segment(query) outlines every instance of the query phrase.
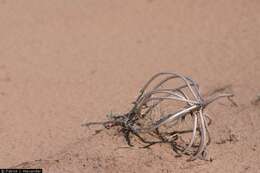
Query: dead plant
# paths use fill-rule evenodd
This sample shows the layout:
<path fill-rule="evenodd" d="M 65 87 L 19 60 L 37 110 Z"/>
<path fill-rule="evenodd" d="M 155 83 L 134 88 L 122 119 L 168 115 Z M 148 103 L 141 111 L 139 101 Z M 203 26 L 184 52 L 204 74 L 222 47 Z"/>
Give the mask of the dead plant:
<path fill-rule="evenodd" d="M 141 143 L 146 144 L 142 147 L 146 148 L 152 145 L 160 143 L 168 143 L 179 156 L 183 154 L 191 156 L 188 160 L 193 160 L 197 158 L 206 159 L 206 148 L 210 141 L 210 137 L 208 127 L 210 124 L 211 120 L 204 110 L 209 104 L 220 98 L 226 97 L 230 98 L 234 94 L 220 93 L 215 93 L 205 98 L 201 95 L 198 84 L 192 78 L 175 73 L 162 72 L 155 75 L 143 86 L 137 99 L 134 101 L 132 109 L 128 112 L 123 114 L 113 114 L 109 116 L 109 120 L 104 122 L 92 122 L 84 124 L 82 126 L 101 125 L 108 129 L 117 126 L 124 136 L 129 146 L 133 146 L 132 139 L 138 139 Z"/>

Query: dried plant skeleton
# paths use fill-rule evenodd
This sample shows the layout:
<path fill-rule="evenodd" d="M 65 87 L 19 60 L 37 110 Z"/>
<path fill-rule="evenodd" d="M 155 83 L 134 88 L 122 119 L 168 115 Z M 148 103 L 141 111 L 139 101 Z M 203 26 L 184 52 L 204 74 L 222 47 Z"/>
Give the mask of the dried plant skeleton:
<path fill-rule="evenodd" d="M 185 154 L 191 156 L 189 160 L 193 160 L 197 158 L 206 159 L 206 147 L 210 142 L 210 138 L 208 130 L 208 126 L 211 121 L 208 115 L 204 112 L 205 106 L 222 97 L 230 97 L 234 94 L 216 93 L 206 98 L 203 98 L 200 92 L 198 84 L 190 78 L 176 73 L 158 73 L 149 80 L 140 91 L 140 94 L 137 98 L 131 110 L 127 113 L 119 115 L 111 115 L 109 121 L 103 122 L 86 123 L 84 126 L 99 124 L 104 125 L 104 127 L 109 128 L 116 126 L 119 126 L 121 131 L 124 135 L 128 144 L 132 147 L 132 140 L 134 136 L 146 145 L 142 147 L 148 147 L 154 144 L 161 143 L 168 143 L 178 155 Z"/>

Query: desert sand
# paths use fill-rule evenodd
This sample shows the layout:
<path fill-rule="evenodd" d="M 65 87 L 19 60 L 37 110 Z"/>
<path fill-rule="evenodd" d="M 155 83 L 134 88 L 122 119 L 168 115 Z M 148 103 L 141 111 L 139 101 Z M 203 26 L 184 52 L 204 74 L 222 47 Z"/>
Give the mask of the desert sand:
<path fill-rule="evenodd" d="M 45 172 L 159 172 L 163 173 L 170 172 L 210 172 L 233 172 L 237 173 L 244 172 L 257 173 L 260 169 L 260 103 L 255 100 L 260 91 L 260 1 L 226 0 L 213 1 L 201 0 L 196 1 L 188 0 L 133 0 L 129 1 L 113 0 L 36 1 L 32 0 L 14 1 L 0 0 L 0 139 L 0 168 L 43 168 Z M 138 94 L 140 87 L 154 74 L 163 71 L 176 72 L 190 76 L 200 84 L 203 94 L 222 87 L 229 86 L 235 94 L 236 107 L 225 100 L 220 100 L 206 108 L 214 123 L 209 128 L 212 140 L 208 150 L 212 161 L 197 160 L 188 163 L 185 156 L 177 158 L 168 145 L 155 145 L 148 149 L 141 149 L 137 147 L 128 147 L 123 137 L 114 130 L 103 131 L 95 135 L 96 128 L 87 128 L 81 127 L 82 122 L 106 120 L 106 114 L 112 112 L 126 112 Z"/>

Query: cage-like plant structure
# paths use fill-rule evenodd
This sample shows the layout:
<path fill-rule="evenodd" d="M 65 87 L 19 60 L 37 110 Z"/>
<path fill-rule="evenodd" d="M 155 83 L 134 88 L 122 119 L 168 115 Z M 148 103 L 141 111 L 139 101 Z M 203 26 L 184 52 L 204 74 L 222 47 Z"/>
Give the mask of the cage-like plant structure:
<path fill-rule="evenodd" d="M 145 145 L 142 147 L 148 147 L 154 144 L 161 143 L 165 143 L 170 144 L 173 150 L 179 155 L 185 154 L 191 156 L 189 160 L 193 160 L 197 158 L 206 159 L 206 148 L 210 141 L 210 137 L 208 129 L 208 125 L 210 125 L 211 120 L 204 110 L 207 105 L 219 98 L 234 96 L 231 94 L 218 93 L 205 98 L 201 95 L 198 84 L 190 78 L 176 73 L 171 73 L 163 72 L 155 75 L 148 81 L 140 91 L 140 93 L 133 105 L 132 109 L 127 114 L 111 115 L 110 120 L 102 123 L 88 123 L 84 125 L 103 124 L 106 128 L 110 128 L 114 126 L 119 126 L 121 131 L 124 135 L 128 144 L 132 146 L 132 139 L 136 139 Z"/>

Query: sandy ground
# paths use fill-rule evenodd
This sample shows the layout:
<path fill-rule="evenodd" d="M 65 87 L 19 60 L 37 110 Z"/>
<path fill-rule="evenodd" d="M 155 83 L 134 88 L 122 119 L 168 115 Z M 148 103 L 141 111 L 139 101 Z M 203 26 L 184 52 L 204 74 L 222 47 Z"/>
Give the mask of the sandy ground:
<path fill-rule="evenodd" d="M 172 0 L 133 0 L 129 1 L 113 0 L 36 1 L 32 0 L 16 1 L 0 0 L 0 7 L 0 163 L 0 167 L 44 168 L 44 172 L 191 172 L 260 172 L 260 103 L 251 104 L 260 90 L 260 1 L 256 0 L 245 1 L 239 0 L 199 1 L 187 0 L 180 1 Z M 214 121 L 210 128 L 212 143 L 208 149 L 212 162 L 200 161 L 186 162 L 186 157 L 177 158 L 167 145 L 155 145 L 150 149 L 128 148 L 122 136 L 117 135 L 116 130 L 104 131 L 94 136 L 95 129 L 82 128 L 80 124 L 85 121 L 105 120 L 108 112 L 124 112 L 129 109 L 140 88 L 150 76 L 161 71 L 172 71 L 191 76 L 201 85 L 202 92 L 206 93 L 220 87 L 230 85 L 236 96 L 237 108 L 223 99 L 208 107 L 208 111 Z"/>

